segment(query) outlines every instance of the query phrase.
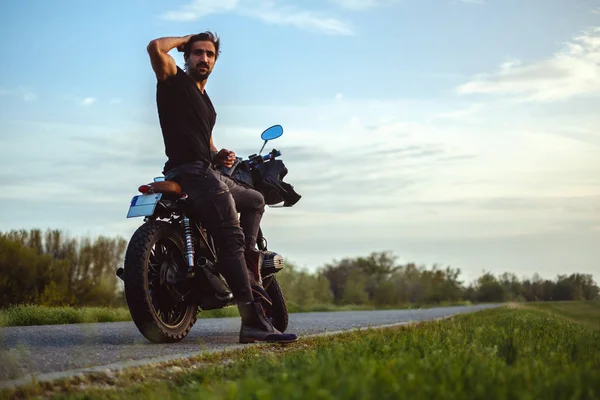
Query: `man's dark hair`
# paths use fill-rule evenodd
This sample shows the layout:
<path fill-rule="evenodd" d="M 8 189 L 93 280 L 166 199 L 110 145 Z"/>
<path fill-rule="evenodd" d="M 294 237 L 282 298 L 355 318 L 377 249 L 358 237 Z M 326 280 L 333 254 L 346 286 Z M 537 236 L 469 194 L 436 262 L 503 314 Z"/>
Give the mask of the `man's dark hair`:
<path fill-rule="evenodd" d="M 220 38 L 215 34 L 209 31 L 207 31 L 195 35 L 190 38 L 188 42 L 184 46 L 184 58 L 188 58 L 191 51 L 191 47 L 194 42 L 201 41 L 209 41 L 213 43 L 215 48 L 215 59 L 217 59 L 220 53 Z"/>

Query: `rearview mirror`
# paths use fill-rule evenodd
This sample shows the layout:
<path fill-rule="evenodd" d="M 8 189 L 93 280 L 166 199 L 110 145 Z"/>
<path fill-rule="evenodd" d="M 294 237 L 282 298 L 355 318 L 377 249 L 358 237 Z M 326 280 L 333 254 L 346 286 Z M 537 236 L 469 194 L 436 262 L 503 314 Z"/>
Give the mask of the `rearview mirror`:
<path fill-rule="evenodd" d="M 275 139 L 279 137 L 283 134 L 283 129 L 281 125 L 274 125 L 264 131 L 261 135 L 261 139 L 266 141 Z"/>
<path fill-rule="evenodd" d="M 263 139 L 264 143 L 261 149 L 258 154 L 261 154 L 266 144 L 269 140 L 271 140 L 275 139 L 279 137 L 283 134 L 283 129 L 281 125 L 274 125 L 264 131 L 261 135 L 261 139 Z"/>

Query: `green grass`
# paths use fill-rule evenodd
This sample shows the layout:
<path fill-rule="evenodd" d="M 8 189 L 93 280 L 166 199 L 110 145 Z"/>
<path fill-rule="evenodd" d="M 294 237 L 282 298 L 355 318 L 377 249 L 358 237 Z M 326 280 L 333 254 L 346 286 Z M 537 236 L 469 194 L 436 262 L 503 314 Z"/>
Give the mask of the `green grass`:
<path fill-rule="evenodd" d="M 129 310 L 123 307 L 118 308 L 96 307 L 54 307 L 35 305 L 19 305 L 4 310 L 0 310 L 0 326 L 21 326 L 82 323 L 107 322 L 130 321 L 131 317 Z M 204 311 L 199 314 L 199 318 L 206 318 L 235 317 L 240 315 L 236 307 L 229 307 L 224 309 Z"/>
<path fill-rule="evenodd" d="M 75 308 L 73 307 L 53 307 L 34 305 L 20 305 L 3 310 L 0 310 L 0 326 L 16 326 L 39 325 L 62 324 L 102 322 L 107 322 L 126 321 L 131 319 L 128 309 L 122 308 L 90 307 Z"/>
<path fill-rule="evenodd" d="M 71 307 L 54 307 L 35 305 L 18 305 L 0 311 L 0 327 L 63 324 L 130 321 L 131 317 L 128 308 L 84 307 L 77 308 Z M 353 305 L 339 306 L 328 304 L 321 304 L 306 306 L 300 306 L 290 302 L 288 305 L 290 313 L 336 311 L 352 311 L 397 308 L 395 309 L 456 305 L 467 305 L 471 303 L 463 303 L 432 305 L 409 305 L 394 307 L 378 307 L 367 305 Z M 236 307 L 228 307 L 223 309 L 203 311 L 199 313 L 198 318 L 240 317 Z"/>
<path fill-rule="evenodd" d="M 567 301 L 563 302 L 549 302 L 531 303 L 527 306 L 542 310 L 547 311 L 584 324 L 592 328 L 600 328 L 600 301 Z"/>
<path fill-rule="evenodd" d="M 355 332 L 335 336 L 305 339 L 287 347 L 263 345 L 246 349 L 229 358 L 237 361 L 228 364 L 215 357 L 202 368 L 188 368 L 182 373 L 169 373 L 167 368 L 154 368 L 156 377 L 149 371 L 141 374 L 144 378 L 125 378 L 103 389 L 88 389 L 78 392 L 78 384 L 61 386 L 67 393 L 56 393 L 57 388 L 47 390 L 59 399 L 123 399 L 127 398 L 168 399 L 200 398 L 205 399 L 420 399 L 589 399 L 600 398 L 600 330 L 543 311 L 516 306 L 483 311 L 442 321 L 425 323 L 414 326 Z M 44 393 L 39 387 L 18 393 L 23 396 Z"/>

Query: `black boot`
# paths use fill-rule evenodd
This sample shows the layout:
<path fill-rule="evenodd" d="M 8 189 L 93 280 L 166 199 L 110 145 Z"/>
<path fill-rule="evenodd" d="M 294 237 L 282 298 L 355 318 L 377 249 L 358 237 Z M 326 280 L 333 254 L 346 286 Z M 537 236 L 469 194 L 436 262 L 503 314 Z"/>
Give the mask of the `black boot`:
<path fill-rule="evenodd" d="M 262 252 L 254 250 L 245 250 L 245 256 L 246 264 L 248 271 L 248 277 L 254 299 L 259 300 L 267 304 L 269 307 L 272 306 L 272 301 L 270 297 L 263 287 L 262 284 L 262 279 L 260 269 L 262 262 Z"/>
<path fill-rule="evenodd" d="M 259 301 L 254 301 L 249 303 L 238 303 L 238 308 L 242 319 L 242 323 L 239 336 L 239 343 L 267 342 L 280 343 L 288 343 L 295 342 L 298 337 L 294 334 L 282 333 L 275 329 L 265 315 L 263 308 Z"/>

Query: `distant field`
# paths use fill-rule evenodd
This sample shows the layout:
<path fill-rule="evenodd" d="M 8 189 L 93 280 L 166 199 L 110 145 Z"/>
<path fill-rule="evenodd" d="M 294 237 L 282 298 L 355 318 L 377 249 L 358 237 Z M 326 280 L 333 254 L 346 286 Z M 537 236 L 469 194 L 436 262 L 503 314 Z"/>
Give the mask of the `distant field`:
<path fill-rule="evenodd" d="M 220 356 L 215 355 L 166 367 L 120 375 L 108 381 L 99 380 L 62 386 L 68 393 L 58 394 L 58 387 L 44 389 L 40 386 L 18 394 L 23 397 L 52 390 L 58 399 L 194 398 L 209 399 L 434 399 L 600 399 L 600 330 L 589 327 L 589 318 L 600 318 L 600 310 L 586 303 L 572 303 L 567 306 L 572 314 L 568 319 L 551 312 L 522 306 L 497 308 L 459 316 L 448 320 L 424 323 L 411 327 L 403 327 L 348 333 L 335 336 L 304 339 L 291 346 L 258 346 Z M 85 391 L 79 391 L 78 385 L 84 385 Z M 576 309 L 588 310 L 577 315 Z"/>
<path fill-rule="evenodd" d="M 534 303 L 528 304 L 529 307 L 533 307 L 537 309 L 547 311 L 584 324 L 593 328 L 600 328 L 600 301 L 591 301 L 587 302 L 556 302 Z"/>

